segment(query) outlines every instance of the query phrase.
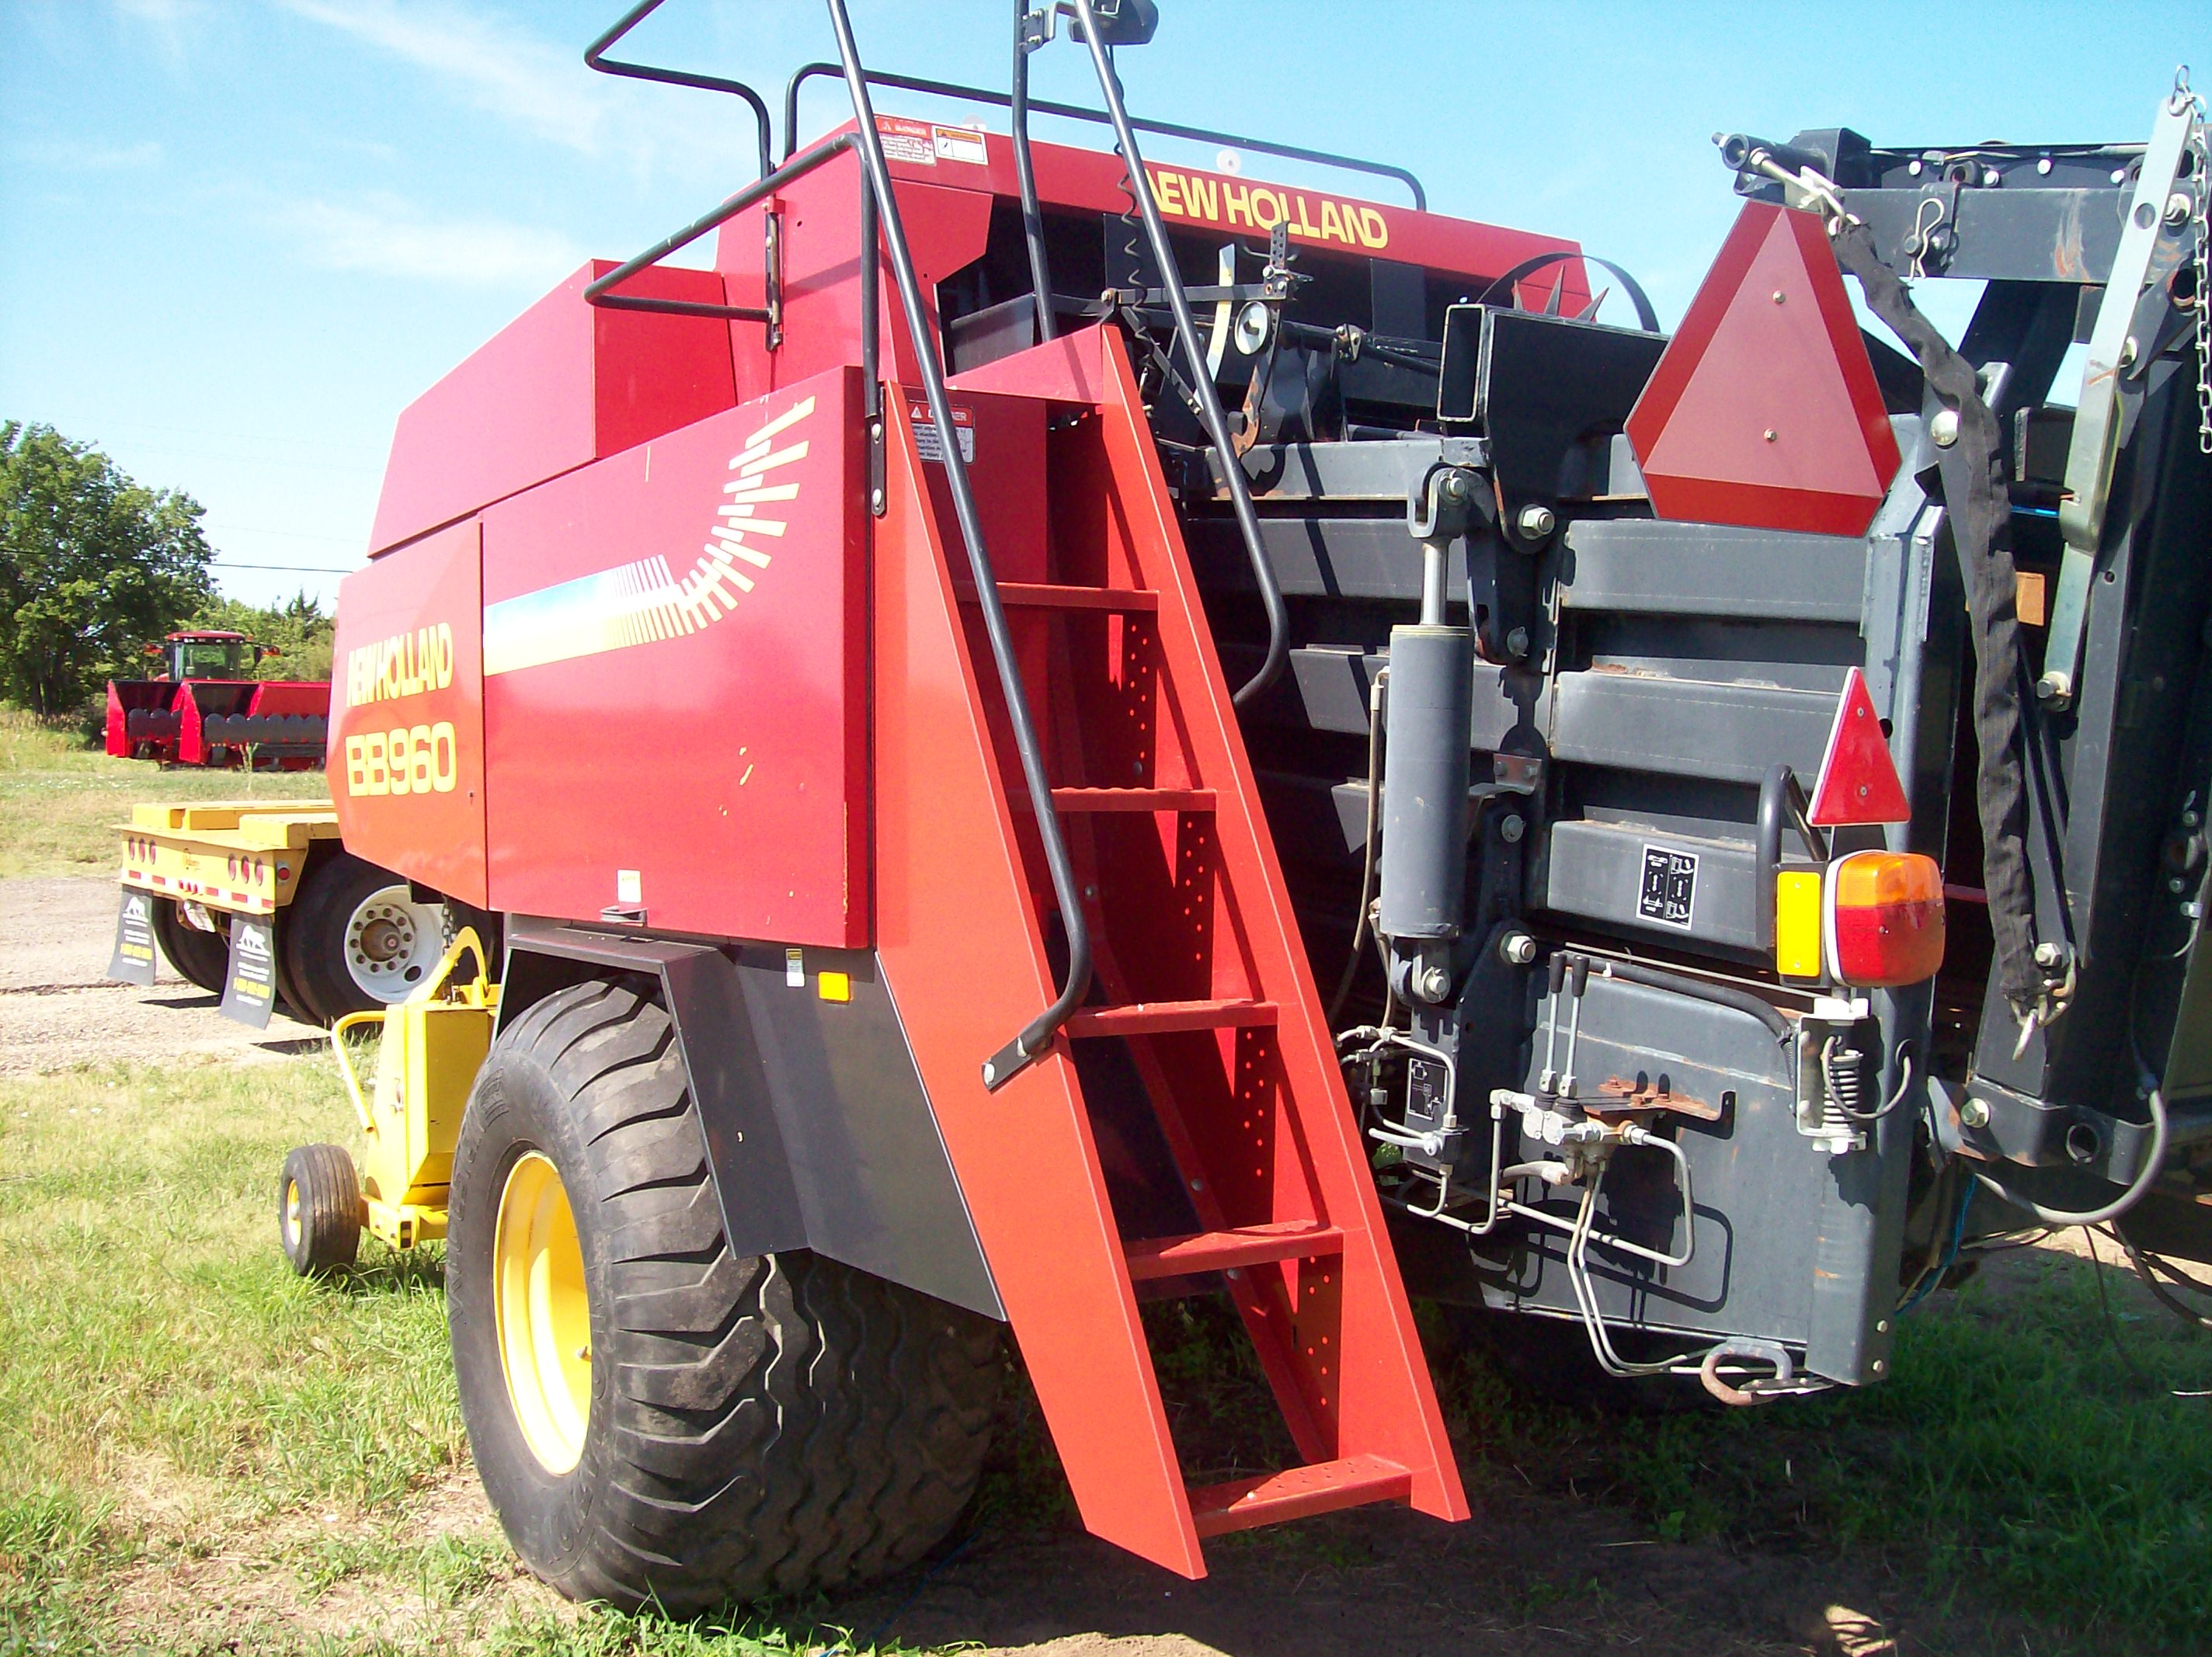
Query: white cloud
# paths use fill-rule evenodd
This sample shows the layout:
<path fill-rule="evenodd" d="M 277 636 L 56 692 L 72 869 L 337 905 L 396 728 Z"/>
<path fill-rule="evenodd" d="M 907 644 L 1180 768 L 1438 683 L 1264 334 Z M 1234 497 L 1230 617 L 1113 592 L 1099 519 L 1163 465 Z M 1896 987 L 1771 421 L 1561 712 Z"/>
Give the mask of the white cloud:
<path fill-rule="evenodd" d="M 293 13 L 343 32 L 452 82 L 477 106 L 552 142 L 592 155 L 602 151 L 611 115 L 606 95 L 581 64 L 580 52 L 557 48 L 532 33 L 452 5 L 400 4 L 392 0 L 278 0 Z"/>
<path fill-rule="evenodd" d="M 325 268 L 480 287 L 545 287 L 584 263 L 585 252 L 562 232 L 496 221 L 441 222 L 425 219 L 397 198 L 380 195 L 356 206 L 317 200 L 295 203 L 282 215 L 307 263 Z"/>

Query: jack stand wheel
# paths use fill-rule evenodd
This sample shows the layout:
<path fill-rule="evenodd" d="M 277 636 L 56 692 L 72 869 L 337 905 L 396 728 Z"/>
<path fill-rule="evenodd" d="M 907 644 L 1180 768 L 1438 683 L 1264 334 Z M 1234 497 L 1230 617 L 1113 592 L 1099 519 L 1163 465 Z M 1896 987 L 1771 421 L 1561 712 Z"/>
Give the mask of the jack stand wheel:
<path fill-rule="evenodd" d="M 351 1266 L 359 1253 L 362 1205 L 358 1180 L 351 1157 L 343 1147 L 325 1144 L 297 1147 L 288 1156 L 278 1187 L 278 1224 L 280 1246 L 298 1276 L 324 1275 Z"/>

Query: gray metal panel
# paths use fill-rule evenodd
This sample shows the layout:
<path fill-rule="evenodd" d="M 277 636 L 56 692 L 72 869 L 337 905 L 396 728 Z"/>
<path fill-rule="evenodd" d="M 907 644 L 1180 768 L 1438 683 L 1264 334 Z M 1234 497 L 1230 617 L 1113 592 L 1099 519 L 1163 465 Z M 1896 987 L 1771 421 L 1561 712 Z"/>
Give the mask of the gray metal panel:
<path fill-rule="evenodd" d="M 1551 750 L 1557 760 L 1662 774 L 1680 773 L 1756 785 L 1776 760 L 1787 762 L 1804 777 L 1817 775 L 1837 705 L 1832 693 L 1590 671 L 1560 674 L 1556 681 Z"/>
<path fill-rule="evenodd" d="M 1479 439 L 1411 436 L 1397 440 L 1257 446 L 1242 458 L 1255 495 L 1279 499 L 1358 499 L 1405 501 L 1408 489 L 1437 464 L 1480 467 L 1486 463 L 1487 446 Z M 1218 470 L 1210 451 L 1208 461 Z"/>
<path fill-rule="evenodd" d="M 1866 561 L 1866 543 L 1860 539 L 1639 519 L 1583 519 L 1569 525 L 1559 592 L 1561 608 L 1850 623 L 1856 626 L 1861 616 Z"/>
<path fill-rule="evenodd" d="M 1291 518 L 1265 516 L 1261 519 L 1261 543 L 1283 592 L 1289 597 L 1413 603 L 1419 600 L 1421 582 L 1422 546 L 1409 533 L 1402 518 Z M 1250 591 L 1257 588 L 1248 555 L 1233 519 L 1198 519 L 1186 525 L 1186 538 L 1200 584 L 1208 590 Z M 1462 605 L 1466 589 L 1465 543 L 1455 540 L 1448 553 L 1448 592 Z"/>
<path fill-rule="evenodd" d="M 1754 852 L 1751 843 L 1695 838 L 1641 827 L 1561 821 L 1546 831 L 1544 848 L 1530 877 L 1534 901 L 1544 909 L 1629 927 L 1686 944 L 1694 941 L 1749 950 L 1759 947 L 1753 887 Z M 1696 858 L 1695 893 L 1687 926 L 1658 924 L 1638 913 L 1648 847 L 1686 853 Z"/>
<path fill-rule="evenodd" d="M 748 945 L 739 950 L 738 979 L 774 1090 L 811 1248 L 843 1262 L 998 1319 L 1005 1314 L 892 998 L 872 951 L 806 950 L 802 988 L 788 985 L 785 950 Z M 822 1000 L 814 985 L 824 969 L 848 974 L 852 999 L 842 1004 Z"/>
<path fill-rule="evenodd" d="M 1375 674 L 1389 662 L 1387 652 L 1370 652 L 1356 646 L 1321 646 L 1291 650 L 1290 657 L 1293 677 L 1308 724 L 1316 730 L 1364 736 L 1368 729 L 1369 692 Z M 1470 747 L 1477 751 L 1496 751 L 1519 719 L 1519 711 L 1505 693 L 1503 669 L 1479 662 L 1474 665 Z"/>
<path fill-rule="evenodd" d="M 808 951 L 806 987 L 787 986 L 783 949 L 591 931 L 548 920 L 510 918 L 507 984 L 527 980 L 516 965 L 543 956 L 659 977 L 700 1117 L 732 1250 L 744 1255 L 804 1248 L 997 1319 L 1005 1315 L 896 1011 L 872 951 Z M 852 1001 L 822 1002 L 811 981 L 823 968 L 849 974 Z"/>
<path fill-rule="evenodd" d="M 1674 1136 L 1692 1166 L 1696 1244 L 1687 1266 L 1666 1269 L 1597 1245 L 1589 1254 L 1600 1307 L 1611 1318 L 1694 1332 L 1725 1330 L 1802 1346 L 1810 1337 L 1815 1279 L 1815 1234 L 1804 1217 L 1819 1210 L 1830 1160 L 1796 1132 L 1789 1053 L 1759 1020 L 1741 1011 L 1592 973 L 1583 996 L 1575 1066 L 1579 1093 L 1587 1096 L 1608 1081 L 1665 1083 L 1673 1093 L 1720 1112 L 1716 1120 L 1666 1113 L 1654 1125 Z M 1620 1152 L 1605 1185 L 1596 1226 L 1649 1247 L 1680 1249 L 1680 1192 L 1659 1152 Z M 1540 1232 L 1540 1277 L 1524 1285 L 1528 1300 L 1564 1311 L 1574 1306 L 1564 1270 L 1563 1233 Z M 1536 1085 L 1544 1062 L 1548 998 L 1540 1001 L 1524 1088 Z M 1578 1194 L 1571 1190 L 1546 1205 L 1570 1219 Z M 1564 998 L 1559 1056 L 1563 1062 L 1571 998 Z M 1528 1144 L 1527 1155 L 1549 1154 Z"/>

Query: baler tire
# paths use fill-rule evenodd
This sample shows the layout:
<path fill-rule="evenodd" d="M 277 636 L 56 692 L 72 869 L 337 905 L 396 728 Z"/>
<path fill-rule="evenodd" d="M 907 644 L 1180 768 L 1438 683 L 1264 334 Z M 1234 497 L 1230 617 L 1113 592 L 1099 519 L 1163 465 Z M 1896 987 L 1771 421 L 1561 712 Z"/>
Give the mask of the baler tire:
<path fill-rule="evenodd" d="M 345 852 L 319 848 L 307 862 L 292 904 L 288 933 L 292 979 L 314 1022 L 326 1027 L 343 1016 L 402 1000 L 428 968 L 423 961 L 414 962 L 416 977 L 394 980 L 389 999 L 371 994 L 347 968 L 348 929 L 356 912 L 380 891 L 405 884 L 403 877 Z M 442 927 L 435 938 L 423 934 L 428 946 L 428 962 L 433 964 L 444 946 Z"/>
<path fill-rule="evenodd" d="M 349 1154 L 340 1145 L 320 1144 L 297 1147 L 288 1156 L 278 1186 L 278 1229 L 280 1246 L 296 1275 L 324 1275 L 351 1266 L 358 1255 L 362 1223 L 362 1199 L 358 1178 Z"/>
<path fill-rule="evenodd" d="M 228 941 L 223 933 L 202 931 L 185 922 L 176 899 L 160 898 L 153 905 L 152 928 L 163 956 L 182 977 L 202 990 L 221 996 L 226 986 L 228 961 Z"/>
<path fill-rule="evenodd" d="M 523 1563 L 566 1595 L 634 1607 L 652 1601 L 678 1613 L 882 1575 L 918 1561 L 946 1533 L 972 1496 L 987 1447 L 1004 1362 L 1000 1326 L 974 1314 L 805 1251 L 744 1257 L 732 1253 L 672 1021 L 645 980 L 574 985 L 532 1005 L 499 1035 L 473 1089 L 454 1150 L 447 1259 L 449 1329 L 464 1418 L 488 1496 Z M 517 1305 L 498 1279 L 500 1216 L 516 1168 L 550 1160 L 571 1205 L 588 1303 L 589 1406 L 564 1472 L 533 1449 L 502 1356 L 502 1308 Z"/>

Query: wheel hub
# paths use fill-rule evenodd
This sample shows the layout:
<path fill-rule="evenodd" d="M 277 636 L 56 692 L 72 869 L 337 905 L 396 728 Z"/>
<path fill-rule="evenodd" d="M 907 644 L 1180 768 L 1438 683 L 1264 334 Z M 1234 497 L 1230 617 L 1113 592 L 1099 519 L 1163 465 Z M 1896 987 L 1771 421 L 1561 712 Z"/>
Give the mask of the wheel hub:
<path fill-rule="evenodd" d="M 589 1307 L 579 1235 L 560 1175 L 550 1158 L 534 1150 L 525 1153 L 509 1171 L 500 1199 L 494 1240 L 492 1278 L 495 1320 L 509 1400 L 526 1443 L 548 1472 L 566 1474 L 580 1459 L 590 1415 L 591 1373 Z"/>
<path fill-rule="evenodd" d="M 404 884 L 395 884 L 365 896 L 349 919 L 345 933 L 343 961 L 355 985 L 376 1000 L 388 1005 L 401 1001 L 428 974 L 444 944 L 444 913 L 440 906 L 415 901 Z"/>

